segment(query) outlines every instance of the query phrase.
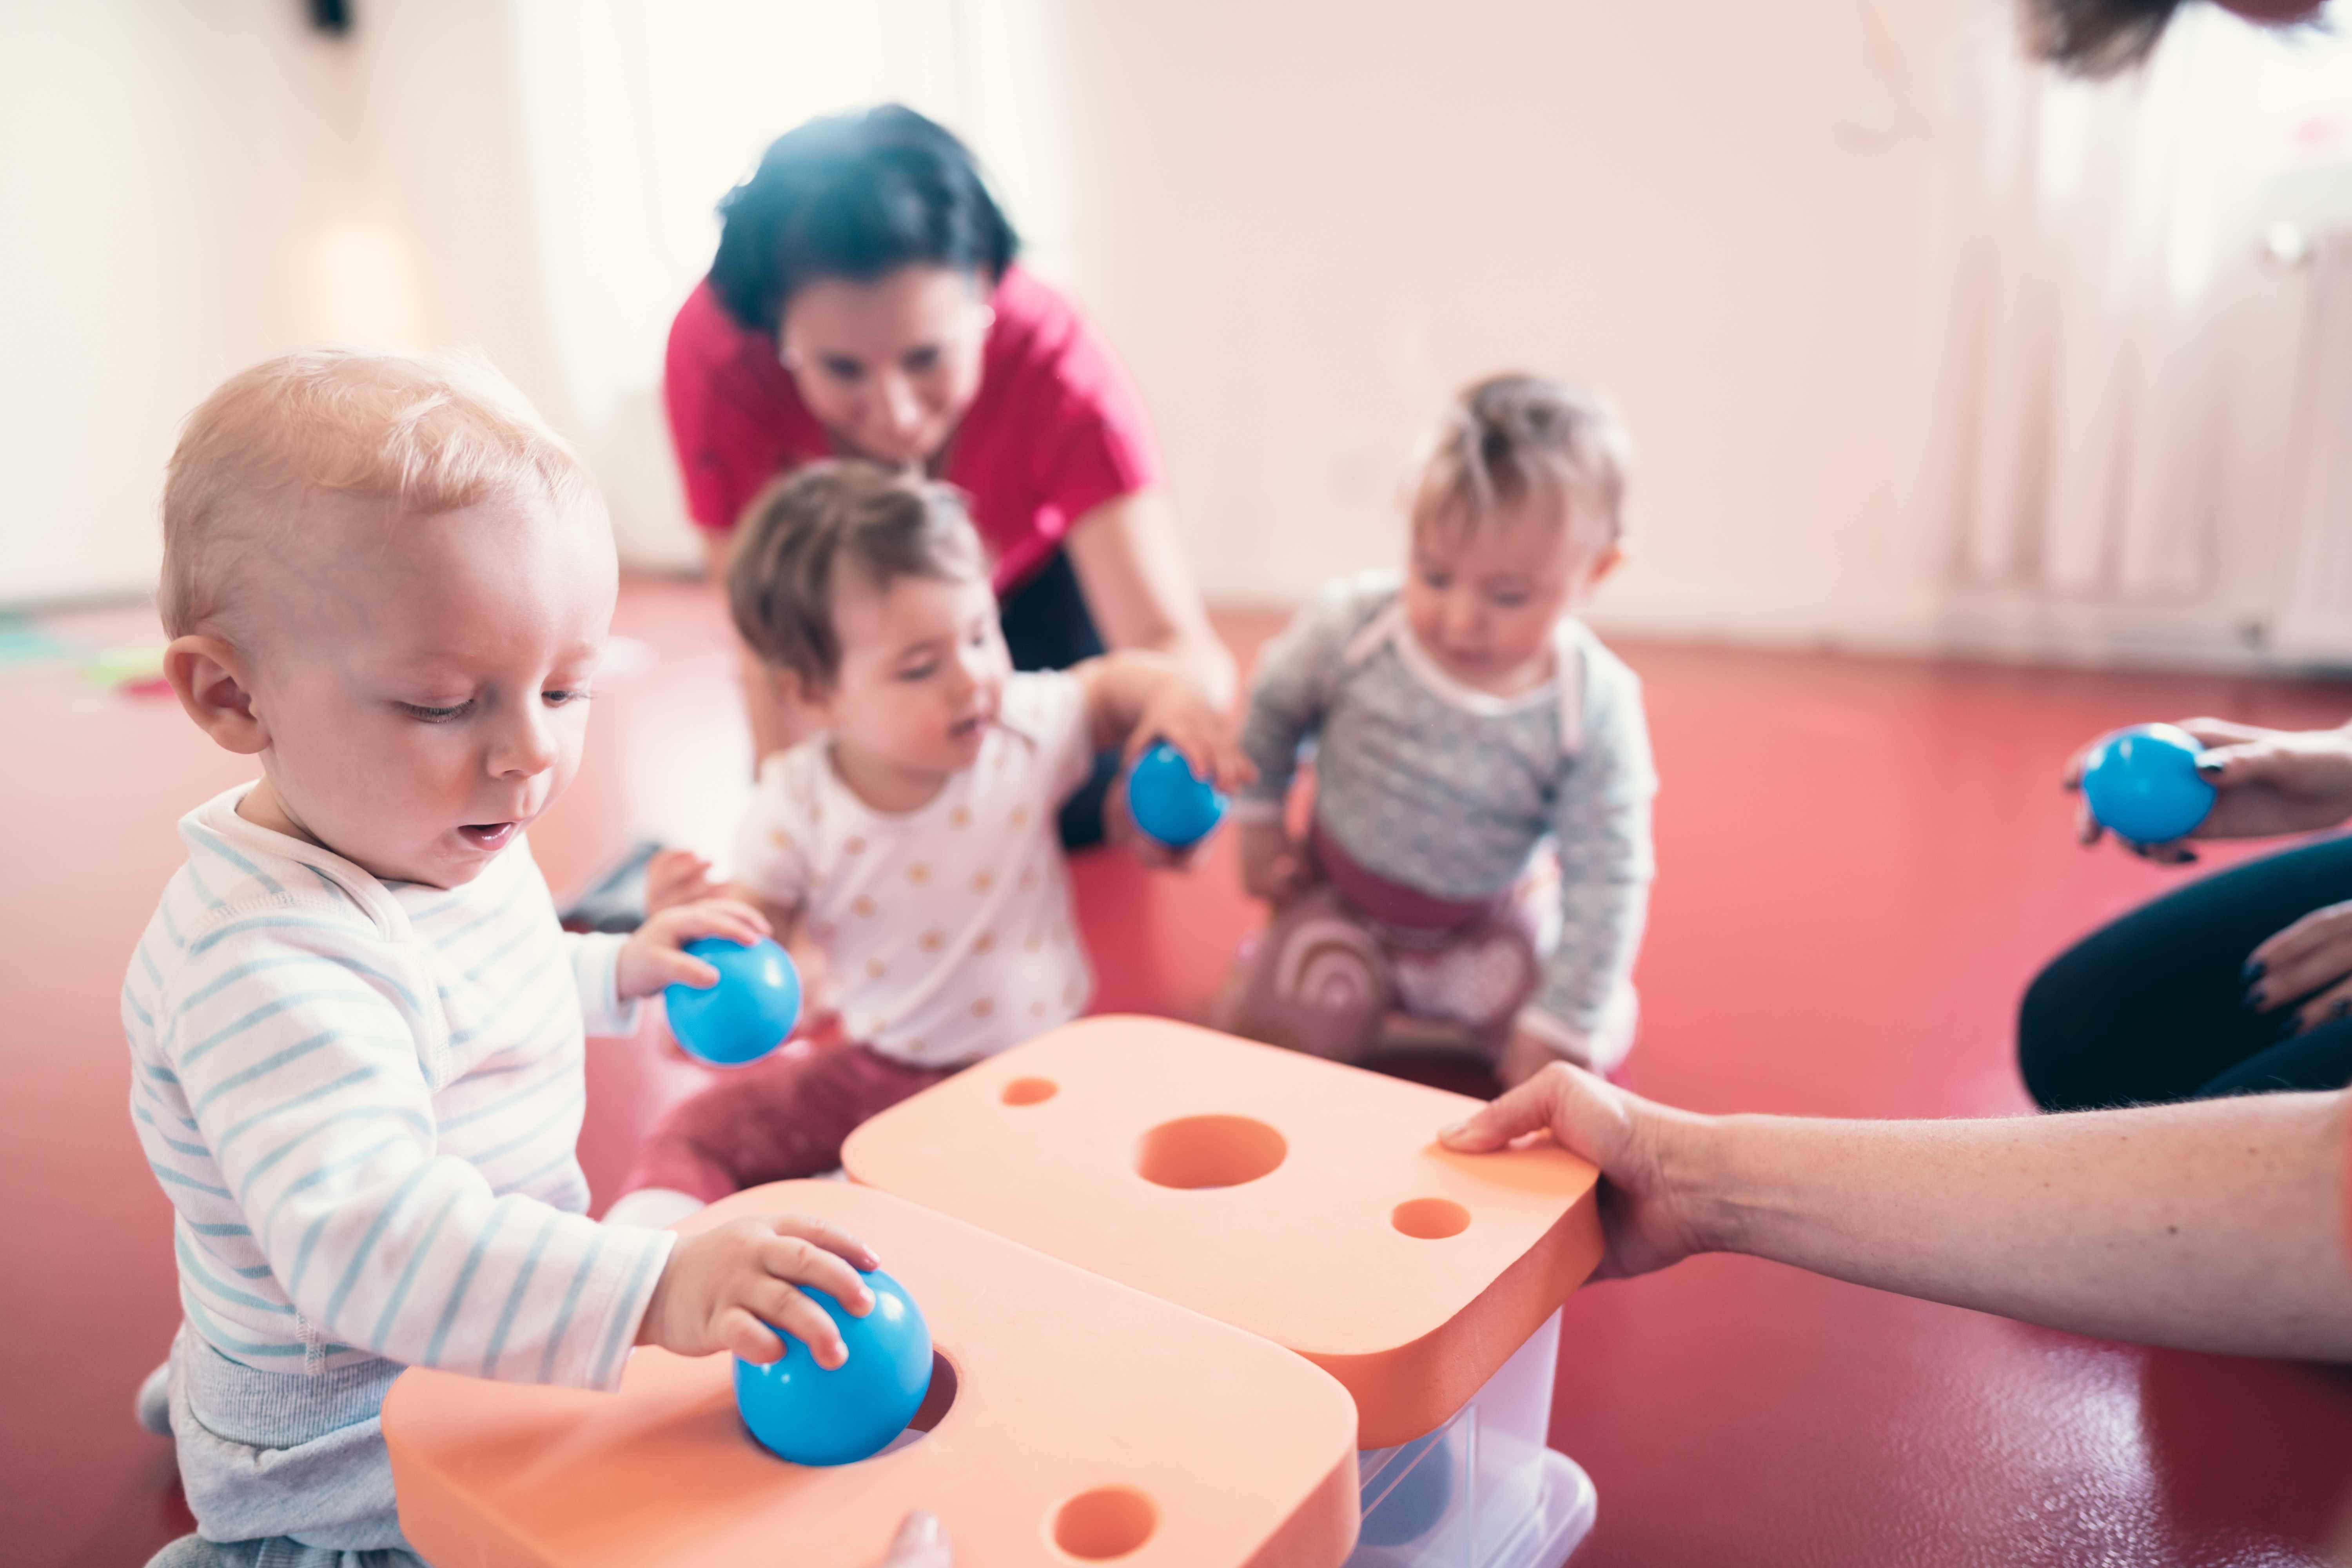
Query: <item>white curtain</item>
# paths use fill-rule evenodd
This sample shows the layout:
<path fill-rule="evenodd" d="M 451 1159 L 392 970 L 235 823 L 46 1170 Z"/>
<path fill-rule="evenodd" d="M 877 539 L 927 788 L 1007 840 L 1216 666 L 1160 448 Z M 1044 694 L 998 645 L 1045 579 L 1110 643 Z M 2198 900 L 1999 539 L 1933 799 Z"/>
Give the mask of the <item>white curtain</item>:
<path fill-rule="evenodd" d="M 2221 316 L 2229 284 L 2254 263 L 2259 105 L 2285 46 L 2210 5 L 2186 5 L 2147 67 L 2105 83 L 2074 81 L 2020 58 L 2011 0 L 1987 0 L 1966 55 L 1944 246 L 1951 262 L 1928 471 L 1930 503 L 1943 508 L 1948 568 L 1954 580 L 2118 602 L 2193 598 L 2211 570 L 2230 378 Z"/>
<path fill-rule="evenodd" d="M 712 207 L 774 137 L 813 115 L 897 99 L 938 118 L 973 143 L 1049 270 L 1057 251 L 1067 182 L 1058 177 L 1053 40 L 1042 0 L 515 0 L 488 6 L 446 0 L 366 7 L 363 39 L 375 85 L 370 116 L 425 269 L 424 321 L 431 341 L 481 343 L 582 449 L 610 500 L 625 559 L 643 565 L 689 565 L 700 559 L 687 524 L 659 398 L 664 348 L 670 318 L 708 266 L 719 232 Z"/>
<path fill-rule="evenodd" d="M 696 561 L 658 405 L 662 352 L 671 314 L 708 266 L 718 233 L 712 206 L 774 137 L 812 115 L 895 99 L 953 127 L 976 146 L 1041 255 L 1052 258 L 1058 216 L 1051 149 L 1057 144 L 1042 71 L 1051 63 L 1034 5 L 1002 0 L 514 0 L 517 116 L 536 232 L 536 260 L 562 416 L 604 478 L 625 555 L 644 564 Z"/>

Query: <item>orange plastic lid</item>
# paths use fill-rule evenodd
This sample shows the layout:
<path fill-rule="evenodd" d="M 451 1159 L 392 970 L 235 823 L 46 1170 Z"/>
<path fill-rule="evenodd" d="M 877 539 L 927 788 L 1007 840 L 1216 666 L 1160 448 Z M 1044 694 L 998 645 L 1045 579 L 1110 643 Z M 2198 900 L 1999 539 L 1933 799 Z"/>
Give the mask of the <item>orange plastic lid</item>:
<path fill-rule="evenodd" d="M 1494 1155 L 1454 1155 L 1434 1143 L 1436 1130 L 1477 1108 L 1469 1099 L 1165 1020 L 1119 1016 L 1078 1021 L 992 1058 L 877 1116 L 852 1134 L 843 1156 L 851 1176 L 1286 1346 L 1332 1373 L 1357 1400 L 1362 1447 L 1385 1447 L 1423 1435 L 1450 1417 L 1588 1276 L 1601 1256 L 1593 1166 L 1547 1142 Z"/>
<path fill-rule="evenodd" d="M 919 1425 L 931 1429 L 906 1447 L 843 1468 L 804 1468 L 771 1457 L 743 1430 L 733 1404 L 730 1357 L 680 1358 L 653 1348 L 635 1351 L 617 1394 L 507 1384 L 425 1370 L 410 1370 L 394 1383 L 383 1411 L 404 1530 L 421 1555 L 447 1568 L 872 1568 L 907 1510 L 926 1507 L 942 1517 L 963 1568 L 1114 1562 L 1135 1568 L 1335 1568 L 1353 1547 L 1358 1521 L 1355 1414 L 1344 1391 L 1324 1373 L 1269 1342 L 869 1188 L 820 1181 L 784 1183 L 740 1194 L 680 1224 L 688 1233 L 743 1215 L 797 1212 L 832 1218 L 870 1244 L 922 1309 L 954 1380 L 953 1402 L 939 1415 L 940 1377 Z"/>

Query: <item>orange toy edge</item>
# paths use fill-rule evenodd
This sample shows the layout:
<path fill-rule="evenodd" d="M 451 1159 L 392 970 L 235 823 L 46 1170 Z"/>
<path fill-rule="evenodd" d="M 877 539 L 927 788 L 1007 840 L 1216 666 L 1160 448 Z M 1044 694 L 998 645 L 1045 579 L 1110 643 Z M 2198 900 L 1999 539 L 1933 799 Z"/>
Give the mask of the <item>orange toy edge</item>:
<path fill-rule="evenodd" d="M 1474 1358 L 1450 1352 L 1460 1344 L 1498 1344 L 1514 1348 L 1525 1342 L 1597 1267 L 1603 1252 L 1595 1187 L 1581 1196 L 1540 1239 L 1449 1321 L 1411 1344 L 1377 1355 L 1300 1353 L 1339 1381 L 1355 1399 L 1359 1412 L 1359 1448 L 1386 1448 L 1421 1437 L 1452 1417 L 1484 1384 Z"/>
<path fill-rule="evenodd" d="M 1335 1465 L 1324 1479 L 1247 1560 L 1244 1568 L 1296 1568 L 1298 1563 L 1322 1561 L 1341 1562 L 1355 1549 L 1360 1524 L 1360 1480 L 1355 1452 L 1349 1451 Z"/>
<path fill-rule="evenodd" d="M 485 1534 L 475 1524 L 480 1515 L 491 1511 L 479 1503 L 460 1499 L 443 1469 L 394 1434 L 394 1422 L 383 1423 L 402 1531 L 415 1549 L 437 1568 L 554 1568 L 546 1558 L 519 1543 L 519 1531 L 502 1528 Z M 404 1397 L 403 1380 L 395 1380 L 385 1398 L 386 1408 Z M 495 1551 L 481 1544 L 486 1538 L 499 1542 Z"/>

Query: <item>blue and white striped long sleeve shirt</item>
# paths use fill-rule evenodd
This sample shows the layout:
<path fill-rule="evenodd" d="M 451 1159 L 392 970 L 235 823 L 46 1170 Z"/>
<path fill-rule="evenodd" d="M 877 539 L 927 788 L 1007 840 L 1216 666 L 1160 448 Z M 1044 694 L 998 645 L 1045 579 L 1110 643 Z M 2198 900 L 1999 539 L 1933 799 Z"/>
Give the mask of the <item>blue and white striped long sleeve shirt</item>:
<path fill-rule="evenodd" d="M 179 825 L 190 858 L 171 881 L 133 958 L 121 1001 L 133 1064 L 131 1110 L 148 1161 L 174 1206 L 181 1301 L 189 1328 L 227 1358 L 258 1371 L 319 1374 L 380 1359 L 509 1380 L 612 1388 L 674 1239 L 667 1232 L 602 1226 L 584 1216 L 588 1190 L 574 1151 L 584 1103 L 583 1033 L 625 1033 L 634 1020 L 614 994 L 619 940 L 562 933 L 543 879 L 520 839 L 469 885 L 449 889 L 383 882 L 331 852 L 256 826 L 236 815 L 242 786 L 190 813 Z"/>

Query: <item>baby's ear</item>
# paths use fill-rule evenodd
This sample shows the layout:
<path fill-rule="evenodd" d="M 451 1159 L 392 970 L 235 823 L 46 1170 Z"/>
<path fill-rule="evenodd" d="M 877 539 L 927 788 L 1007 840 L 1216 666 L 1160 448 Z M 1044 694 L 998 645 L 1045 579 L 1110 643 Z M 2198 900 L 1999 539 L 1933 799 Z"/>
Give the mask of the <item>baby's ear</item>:
<path fill-rule="evenodd" d="M 246 659 L 235 647 L 219 638 L 203 634 L 179 637 L 167 647 L 163 658 L 163 673 L 186 714 L 224 749 L 241 754 L 257 754 L 270 745 L 267 724 L 253 710 Z"/>
<path fill-rule="evenodd" d="M 760 670 L 772 700 L 787 710 L 805 712 L 825 723 L 830 723 L 831 687 L 812 680 L 796 670 L 762 663 Z"/>
<path fill-rule="evenodd" d="M 1611 543 L 1591 563 L 1585 574 L 1582 587 L 1586 593 L 1597 587 L 1626 561 L 1630 553 L 1630 547 L 1622 540 Z"/>

